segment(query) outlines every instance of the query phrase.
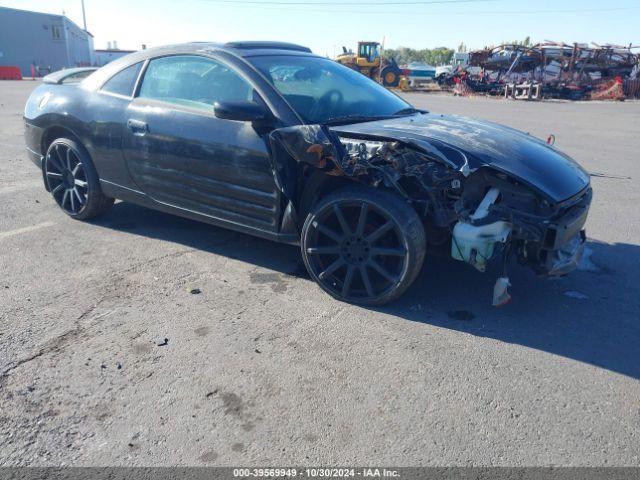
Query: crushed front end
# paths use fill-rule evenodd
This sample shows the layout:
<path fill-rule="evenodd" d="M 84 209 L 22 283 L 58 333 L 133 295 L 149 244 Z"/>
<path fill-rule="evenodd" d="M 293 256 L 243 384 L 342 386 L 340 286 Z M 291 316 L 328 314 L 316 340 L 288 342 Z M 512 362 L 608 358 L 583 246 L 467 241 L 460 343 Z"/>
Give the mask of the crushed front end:
<path fill-rule="evenodd" d="M 458 224 L 469 225 L 479 229 L 478 236 L 483 238 L 483 233 L 498 222 L 503 222 L 511 228 L 508 237 L 500 239 L 506 250 L 515 255 L 519 262 L 529 266 L 538 274 L 554 276 L 563 275 L 576 268 L 581 256 L 585 240 L 584 227 L 592 197 L 592 189 L 588 186 L 569 199 L 558 203 L 553 203 L 531 188 L 505 174 L 484 168 L 475 172 L 466 179 L 464 191 L 456 208 L 460 216 Z M 490 194 L 489 203 L 485 202 Z M 456 242 L 455 234 L 452 243 Z M 482 211 L 478 213 L 479 205 Z"/>
<path fill-rule="evenodd" d="M 561 276 L 576 268 L 581 257 L 585 240 L 584 228 L 592 196 L 592 190 L 587 181 L 584 187 L 568 199 L 556 202 L 535 186 L 493 166 L 471 161 L 462 149 L 434 140 L 408 140 L 338 134 L 320 126 L 302 126 L 299 131 L 276 132 L 272 140 L 286 149 L 298 163 L 325 169 L 329 175 L 346 177 L 372 187 L 393 190 L 410 202 L 423 220 L 429 245 L 446 248 L 454 259 L 467 263 L 484 272 L 490 264 L 497 263 L 502 270 L 494 290 L 493 305 L 502 305 L 510 299 L 507 290 L 509 283 L 507 270 L 510 259 L 514 257 L 522 264 L 530 267 L 541 276 Z"/>

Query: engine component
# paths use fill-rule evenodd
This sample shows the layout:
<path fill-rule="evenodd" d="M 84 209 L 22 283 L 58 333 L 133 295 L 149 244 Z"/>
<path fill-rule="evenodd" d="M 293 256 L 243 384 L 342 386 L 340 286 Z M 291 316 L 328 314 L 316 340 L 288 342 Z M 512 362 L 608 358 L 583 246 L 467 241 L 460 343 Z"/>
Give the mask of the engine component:
<path fill-rule="evenodd" d="M 497 188 L 491 188 L 487 193 L 475 211 L 470 217 L 469 221 L 461 220 L 457 222 L 453 230 L 451 253 L 453 258 L 470 264 L 483 273 L 487 264 L 493 256 L 496 243 L 506 243 L 511 231 L 511 224 L 505 221 L 498 221 L 484 225 L 475 225 L 471 223 L 483 219 L 488 215 L 490 206 L 498 199 L 500 192 Z"/>

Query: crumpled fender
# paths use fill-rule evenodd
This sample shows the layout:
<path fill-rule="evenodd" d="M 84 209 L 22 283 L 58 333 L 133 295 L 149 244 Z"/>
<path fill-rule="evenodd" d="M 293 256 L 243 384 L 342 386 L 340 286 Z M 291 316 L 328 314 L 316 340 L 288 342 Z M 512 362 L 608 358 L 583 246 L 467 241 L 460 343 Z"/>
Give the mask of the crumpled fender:
<path fill-rule="evenodd" d="M 328 175 L 345 176 L 354 176 L 362 171 L 358 162 L 348 155 L 337 135 L 330 127 L 316 124 L 287 127 L 274 130 L 268 135 L 268 139 L 271 153 L 272 170 L 278 187 L 288 199 L 294 198 L 296 185 L 300 165 L 307 165 L 326 172 Z M 469 173 L 467 157 L 459 149 L 443 148 L 438 146 L 437 142 L 432 142 L 407 138 L 383 138 L 376 136 L 367 136 L 361 140 L 379 141 L 405 145 L 426 157 L 460 172 L 466 177 Z M 404 175 L 407 171 L 399 171 L 395 174 Z M 391 163 L 390 168 L 395 164 Z"/>
<path fill-rule="evenodd" d="M 317 169 L 341 174 L 340 160 L 343 150 L 337 137 L 329 131 L 327 127 L 320 125 L 300 125 L 291 127 L 286 127 L 274 130 L 268 135 L 268 140 L 271 151 L 271 165 L 278 188 L 290 199 L 295 198 L 296 185 L 300 165 L 308 165 Z"/>

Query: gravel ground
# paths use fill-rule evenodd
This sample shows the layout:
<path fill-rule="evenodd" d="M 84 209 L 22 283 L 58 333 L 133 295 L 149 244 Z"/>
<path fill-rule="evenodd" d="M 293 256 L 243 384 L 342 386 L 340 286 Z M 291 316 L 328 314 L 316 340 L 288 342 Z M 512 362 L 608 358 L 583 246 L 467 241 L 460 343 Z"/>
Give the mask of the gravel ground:
<path fill-rule="evenodd" d="M 413 94 L 406 97 L 417 106 L 445 113 L 458 113 L 498 121 L 542 137 L 555 133 L 558 146 L 593 172 L 594 202 L 588 224 L 588 256 L 575 274 L 559 280 L 543 280 L 516 266 L 512 273 L 512 303 L 498 310 L 489 305 L 494 278 L 448 259 L 429 258 L 418 281 L 399 302 L 381 309 L 366 309 L 333 301 L 307 278 L 297 249 L 122 203 L 96 222 L 82 223 L 66 218 L 42 187 L 40 174 L 23 154 L 22 107 L 35 82 L 0 82 L 0 345 L 0 465 L 458 465 L 640 465 L 640 197 L 640 103 L 534 103 Z"/>

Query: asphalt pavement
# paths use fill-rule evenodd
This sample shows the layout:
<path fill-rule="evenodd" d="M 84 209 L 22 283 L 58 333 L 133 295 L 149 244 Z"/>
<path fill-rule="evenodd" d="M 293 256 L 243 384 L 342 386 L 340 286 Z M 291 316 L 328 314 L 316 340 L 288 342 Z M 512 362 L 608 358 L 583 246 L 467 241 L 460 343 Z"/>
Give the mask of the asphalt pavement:
<path fill-rule="evenodd" d="M 523 267 L 512 267 L 512 303 L 499 309 L 490 306 L 494 277 L 452 260 L 429 256 L 417 282 L 401 300 L 384 308 L 368 309 L 340 303 L 326 296 L 306 275 L 297 249 L 120 202 L 106 215 L 87 224 L 63 215 L 42 185 L 41 174 L 24 155 L 22 109 L 35 81 L 0 83 L 0 465 L 512 465 L 636 465 L 640 459 L 640 102 L 528 102 L 418 94 L 405 95 L 415 106 L 443 113 L 456 113 L 500 122 L 543 138 L 554 133 L 557 145 L 591 171 L 595 197 L 587 225 L 587 254 L 578 271 L 559 280 L 542 280 Z"/>

